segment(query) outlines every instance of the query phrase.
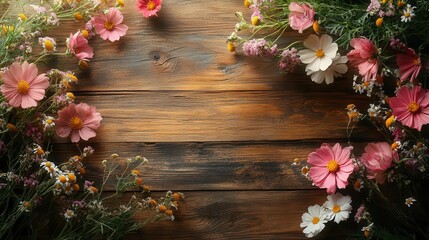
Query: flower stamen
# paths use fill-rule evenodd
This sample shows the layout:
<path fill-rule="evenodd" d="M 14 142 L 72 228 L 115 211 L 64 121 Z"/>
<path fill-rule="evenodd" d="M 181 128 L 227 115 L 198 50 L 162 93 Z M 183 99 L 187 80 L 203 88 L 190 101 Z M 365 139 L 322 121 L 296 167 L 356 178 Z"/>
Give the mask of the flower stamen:
<path fill-rule="evenodd" d="M 409 112 L 414 113 L 418 112 L 420 108 L 419 104 L 415 102 L 411 102 L 407 107 L 407 110 L 408 108 Z"/>
<path fill-rule="evenodd" d="M 25 95 L 29 92 L 30 88 L 30 86 L 28 82 L 24 80 L 20 80 L 17 85 L 17 90 L 20 94 Z"/>
<path fill-rule="evenodd" d="M 327 164 L 327 166 L 326 166 L 330 173 L 333 173 L 338 171 L 339 167 L 339 166 L 336 160 L 330 160 Z"/>
<path fill-rule="evenodd" d="M 313 217 L 312 222 L 314 224 L 315 224 L 319 223 L 320 219 L 319 217 Z"/>
<path fill-rule="evenodd" d="M 104 25 L 106 30 L 111 31 L 113 30 L 115 26 L 112 22 L 108 21 L 106 21 Z"/>
<path fill-rule="evenodd" d="M 315 53 L 316 57 L 321 58 L 325 55 L 324 51 L 322 49 L 318 49 Z"/>
<path fill-rule="evenodd" d="M 83 123 L 81 118 L 74 116 L 76 117 L 72 117 L 70 121 L 70 127 L 75 130 L 79 130 L 83 127 Z"/>

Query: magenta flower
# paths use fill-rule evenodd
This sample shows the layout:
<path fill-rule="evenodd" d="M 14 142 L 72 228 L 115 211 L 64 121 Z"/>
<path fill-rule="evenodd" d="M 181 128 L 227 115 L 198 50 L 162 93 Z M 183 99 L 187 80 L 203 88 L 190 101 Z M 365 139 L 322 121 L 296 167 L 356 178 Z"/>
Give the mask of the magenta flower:
<path fill-rule="evenodd" d="M 70 34 L 70 38 L 68 40 L 68 48 L 71 53 L 77 58 L 80 60 L 86 60 L 93 57 L 94 53 L 93 54 L 93 49 L 92 47 L 88 45 L 88 41 L 79 31 L 74 34 Z"/>
<path fill-rule="evenodd" d="M 37 106 L 37 102 L 43 99 L 45 95 L 45 91 L 49 86 L 49 81 L 45 74 L 38 75 L 38 69 L 35 64 L 25 62 L 21 65 L 15 61 L 2 75 L 3 84 L 0 87 L 2 93 L 8 101 L 9 104 L 13 107 L 19 107 L 26 108 L 33 107 Z"/>
<path fill-rule="evenodd" d="M 415 53 L 415 51 L 411 48 L 405 49 L 405 53 L 398 54 L 396 60 L 397 65 L 398 63 L 399 69 L 399 76 L 401 81 L 405 81 L 409 78 L 411 82 L 415 80 L 419 73 L 421 69 L 421 60 L 419 55 Z"/>
<path fill-rule="evenodd" d="M 374 44 L 369 40 L 365 38 L 354 38 L 350 41 L 350 45 L 355 49 L 348 52 L 347 56 L 352 66 L 358 68 L 359 74 L 363 76 L 365 81 L 369 81 L 375 79 L 379 67 L 378 58 L 378 51 Z"/>
<path fill-rule="evenodd" d="M 392 166 L 393 160 L 398 161 L 398 155 L 396 151 L 393 151 L 390 144 L 386 142 L 382 142 L 378 143 L 370 143 L 365 147 L 365 151 L 360 159 L 365 166 L 367 170 L 367 179 L 375 179 L 377 183 L 384 184 L 387 174 L 385 171 Z"/>
<path fill-rule="evenodd" d="M 332 148 L 327 144 L 322 144 L 322 146 L 314 152 L 310 153 L 308 157 L 308 164 L 311 166 L 309 175 L 315 185 L 321 188 L 326 188 L 329 194 L 335 193 L 337 187 L 341 189 L 341 188 L 345 188 L 348 184 L 348 179 L 349 175 L 353 172 L 353 163 L 350 157 L 350 147 L 342 148 L 338 142 Z"/>
<path fill-rule="evenodd" d="M 123 16 L 121 12 L 115 8 L 110 8 L 107 14 L 101 13 L 97 16 L 92 19 L 93 24 L 96 32 L 104 40 L 108 39 L 112 42 L 119 40 L 121 37 L 126 35 L 128 28 L 125 24 L 122 24 Z"/>
<path fill-rule="evenodd" d="M 157 16 L 157 12 L 161 10 L 162 0 L 137 0 L 137 9 L 142 13 L 145 18 L 148 18 L 152 16 Z"/>
<path fill-rule="evenodd" d="M 298 30 L 300 34 L 301 33 L 306 29 L 312 26 L 313 25 L 315 12 L 310 4 L 305 3 L 299 4 L 295 2 L 291 2 L 289 6 L 290 13 L 289 16 L 289 23 L 291 28 L 295 30 Z"/>
<path fill-rule="evenodd" d="M 419 86 L 415 86 L 411 88 L 405 86 L 397 91 L 397 96 L 390 99 L 389 103 L 394 115 L 397 119 L 399 121 L 404 125 L 421 131 L 422 126 L 429 123 L 429 92 Z"/>
<path fill-rule="evenodd" d="M 58 118 L 55 122 L 56 134 L 59 136 L 64 138 L 70 136 L 72 142 L 77 142 L 81 139 L 86 140 L 96 136 L 96 131 L 100 125 L 100 121 L 102 120 L 101 114 L 97 112 L 95 107 L 83 103 L 75 104 L 73 103 L 58 112 Z"/>

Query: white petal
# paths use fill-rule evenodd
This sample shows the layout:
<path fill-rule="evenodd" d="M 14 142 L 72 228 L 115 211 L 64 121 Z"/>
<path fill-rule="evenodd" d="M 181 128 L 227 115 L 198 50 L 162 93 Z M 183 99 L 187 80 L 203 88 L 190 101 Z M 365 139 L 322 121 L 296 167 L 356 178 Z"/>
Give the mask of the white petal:
<path fill-rule="evenodd" d="M 336 43 L 332 43 L 328 48 L 324 49 L 324 52 L 325 56 L 329 57 L 330 59 L 334 59 L 336 57 L 338 49 L 338 45 Z"/>
<path fill-rule="evenodd" d="M 332 42 L 332 37 L 326 34 L 325 34 L 321 36 L 320 43 L 320 48 L 323 49 L 327 49 L 331 46 Z"/>
<path fill-rule="evenodd" d="M 319 71 L 321 67 L 320 68 L 321 64 L 321 58 L 315 58 L 314 61 L 313 61 L 306 66 L 306 71 L 308 70 L 315 71 Z"/>
<path fill-rule="evenodd" d="M 320 58 L 320 64 L 319 66 L 320 70 L 325 71 L 330 65 L 331 67 L 332 61 L 332 59 L 326 56 L 322 57 L 324 58 Z"/>
<path fill-rule="evenodd" d="M 311 34 L 305 39 L 303 44 L 305 47 L 314 51 L 318 51 L 316 50 L 320 49 L 320 40 L 318 36 L 314 34 Z"/>
<path fill-rule="evenodd" d="M 314 72 L 311 76 L 312 81 L 317 83 L 320 84 L 324 81 L 325 75 L 324 77 L 324 72 L 322 71 L 316 71 L 318 72 Z"/>
<path fill-rule="evenodd" d="M 307 49 L 299 51 L 299 59 L 300 59 L 302 63 L 306 64 L 310 63 L 316 59 L 317 55 L 316 57 L 315 52 Z"/>
<path fill-rule="evenodd" d="M 330 84 L 334 82 L 334 78 L 332 70 L 328 69 L 325 72 L 325 78 L 326 84 Z"/>

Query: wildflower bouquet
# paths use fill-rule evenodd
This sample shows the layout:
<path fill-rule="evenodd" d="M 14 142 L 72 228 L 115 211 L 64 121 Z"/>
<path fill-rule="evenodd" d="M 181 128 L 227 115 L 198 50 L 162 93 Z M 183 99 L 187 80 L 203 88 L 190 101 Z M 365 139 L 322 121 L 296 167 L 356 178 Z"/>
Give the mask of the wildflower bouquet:
<path fill-rule="evenodd" d="M 126 35 L 128 28 L 123 22 L 121 8 L 124 4 L 122 0 L 118 0 L 115 5 L 110 6 L 95 0 L 47 1 L 1 1 L 0 52 L 0 132 L 0 239 L 31 238 L 79 239 L 98 238 L 115 239 L 152 221 L 163 219 L 174 219 L 173 211 L 177 209 L 179 199 L 183 198 L 183 194 L 168 192 L 164 197 L 157 201 L 148 197 L 149 190 L 143 183 L 140 171 L 147 160 L 139 156 L 128 159 L 119 158 L 118 154 L 113 154 L 110 159 L 102 162 L 104 172 L 101 183 L 97 184 L 84 178 L 86 171 L 83 161 L 93 154 L 94 150 L 91 146 L 80 147 L 82 142 L 96 136 L 96 131 L 101 123 L 102 117 L 95 107 L 84 103 L 74 103 L 75 98 L 70 88 L 79 81 L 72 70 L 50 69 L 43 61 L 53 58 L 59 60 L 73 57 L 77 63 L 76 68 L 86 69 L 94 53 L 88 41 L 98 34 L 103 40 L 116 41 Z M 70 139 L 78 148 L 79 154 L 71 156 L 66 162 L 59 162 L 51 158 L 52 140 L 54 136 Z M 65 20 L 75 20 L 81 29 L 64 38 L 66 49 L 58 49 L 56 39 L 46 35 L 48 31 L 57 28 Z M 107 207 L 110 201 L 116 199 L 127 190 L 142 191 L 140 199 L 134 196 L 118 207 Z M 143 224 L 133 220 L 135 214 L 144 209 L 152 209 L 154 213 Z M 103 194 L 103 186 L 114 183 L 116 191 L 111 194 Z M 120 162 L 126 162 L 126 168 L 119 174 L 112 174 L 118 172 Z M 40 67 L 49 69 L 41 74 Z"/>
<path fill-rule="evenodd" d="M 363 236 L 367 238 L 396 239 L 429 239 L 429 232 L 427 216 L 429 209 L 427 192 L 429 159 L 429 93 L 428 89 L 429 57 L 429 2 L 425 0 L 370 0 L 328 1 L 310 0 L 303 2 L 287 0 L 245 0 L 243 4 L 251 10 L 251 16 L 247 21 L 242 12 L 237 12 L 238 23 L 227 41 L 229 51 L 234 52 L 241 44 L 244 55 L 261 57 L 276 63 L 282 71 L 291 72 L 298 65 L 305 65 L 305 72 L 313 82 L 330 84 L 347 72 L 350 66 L 354 74 L 352 87 L 357 93 L 367 95 L 372 101 L 366 112 L 361 113 L 354 104 L 349 104 L 346 108 L 349 119 L 347 130 L 348 146 L 322 144 L 320 148 L 310 153 L 302 172 L 314 185 L 327 191 L 327 201 L 322 205 L 315 205 L 308 208 L 308 212 L 303 214 L 301 226 L 305 235 L 310 238 L 320 233 L 329 221 L 340 222 L 346 220 L 354 213 L 356 222 L 362 225 Z M 362 154 L 355 153 L 351 139 L 353 128 L 358 121 L 369 121 L 385 137 L 384 141 L 367 144 Z M 302 33 L 303 39 L 288 44 L 282 34 L 289 29 Z M 344 195 L 337 190 L 349 187 L 361 195 L 355 199 Z"/>

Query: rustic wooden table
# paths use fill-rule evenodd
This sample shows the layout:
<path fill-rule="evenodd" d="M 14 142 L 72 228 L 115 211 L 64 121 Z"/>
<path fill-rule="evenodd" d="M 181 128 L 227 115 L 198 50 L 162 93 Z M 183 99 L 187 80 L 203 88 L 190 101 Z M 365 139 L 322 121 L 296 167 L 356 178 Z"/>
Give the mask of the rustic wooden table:
<path fill-rule="evenodd" d="M 144 171 L 145 184 L 150 186 L 154 195 L 160 197 L 165 190 L 181 191 L 187 195 L 175 221 L 149 225 L 141 232 L 130 235 L 131 239 L 302 239 L 301 216 L 311 204 L 324 204 L 327 191 L 315 189 L 300 173 L 300 167 L 290 165 L 296 157 L 305 160 L 308 154 L 325 142 L 347 144 L 346 127 L 348 118 L 344 109 L 350 102 L 364 107 L 365 98 L 354 93 L 351 88 L 351 78 L 343 78 L 328 86 L 315 84 L 299 68 L 295 74 L 283 74 L 273 63 L 229 53 L 226 48 L 226 38 L 234 28 L 236 11 L 246 11 L 241 0 L 231 1 L 166 0 L 158 18 L 144 19 L 135 9 L 135 1 L 127 1 L 124 11 L 125 23 L 130 27 L 126 37 L 115 43 L 105 42 L 98 38 L 90 41 L 96 53 L 88 71 L 78 72 L 79 84 L 74 90 L 77 100 L 96 106 L 104 119 L 96 137 L 88 143 L 96 149 L 96 155 L 86 163 L 89 178 L 100 179 L 102 159 L 115 152 L 123 156 L 143 155 L 151 161 Z M 319 239 L 343 239 L 350 230 L 351 223 L 328 224 Z M 75 149 L 72 144 L 60 143 L 54 147 L 58 157 L 68 158 Z M 354 141 L 367 141 L 368 128 L 359 127 L 354 132 Z M 296 33 L 287 33 L 282 41 L 288 42 L 304 37 Z M 75 25 L 65 25 L 64 30 L 76 31 Z"/>

